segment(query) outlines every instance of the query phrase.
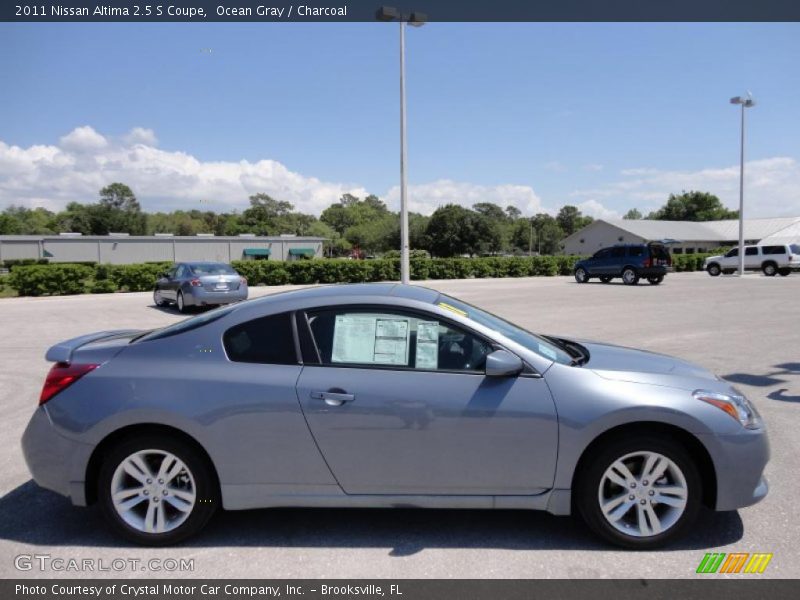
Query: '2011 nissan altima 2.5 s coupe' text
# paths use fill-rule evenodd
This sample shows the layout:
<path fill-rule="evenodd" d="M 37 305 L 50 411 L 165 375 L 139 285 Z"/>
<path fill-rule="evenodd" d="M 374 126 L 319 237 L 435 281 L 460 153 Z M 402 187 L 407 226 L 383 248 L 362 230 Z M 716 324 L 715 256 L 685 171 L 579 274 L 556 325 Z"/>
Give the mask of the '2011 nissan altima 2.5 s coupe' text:
<path fill-rule="evenodd" d="M 667 356 L 615 346 L 535 335 L 487 312 L 427 288 L 394 284 L 357 284 L 313 288 L 277 294 L 220 308 L 154 331 L 105 331 L 65 341 L 46 351 L 53 365 L 23 439 L 24 456 L 37 484 L 68 496 L 76 506 L 98 503 L 114 530 L 139 543 L 158 545 L 173 544 L 200 530 L 218 507 L 231 510 L 270 507 L 409 507 L 540 509 L 562 516 L 577 510 L 593 530 L 608 541 L 629 548 L 652 548 L 674 539 L 689 528 L 703 504 L 721 512 L 755 504 L 768 493 L 762 473 L 770 453 L 760 415 L 739 391 L 703 368 Z"/>

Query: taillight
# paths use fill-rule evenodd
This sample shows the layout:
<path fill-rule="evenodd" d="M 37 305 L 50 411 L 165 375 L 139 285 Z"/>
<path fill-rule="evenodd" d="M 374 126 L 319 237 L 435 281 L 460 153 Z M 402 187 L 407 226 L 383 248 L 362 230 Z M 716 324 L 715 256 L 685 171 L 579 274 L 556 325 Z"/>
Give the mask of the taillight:
<path fill-rule="evenodd" d="M 100 366 L 96 364 L 77 364 L 55 363 L 47 375 L 39 400 L 39 405 L 43 405 L 58 393 L 65 389 L 84 375 Z"/>
<path fill-rule="evenodd" d="M 198 287 L 202 286 L 202 281 L 201 283 L 200 279 L 195 278 L 190 281 L 190 285 L 194 287 Z"/>
<path fill-rule="evenodd" d="M 243 285 L 247 285 L 247 281 L 246 277 L 241 276 L 241 284 Z"/>
<path fill-rule="evenodd" d="M 644 260 L 644 267 L 647 268 L 651 267 L 651 257 L 650 259 L 649 257 Z"/>

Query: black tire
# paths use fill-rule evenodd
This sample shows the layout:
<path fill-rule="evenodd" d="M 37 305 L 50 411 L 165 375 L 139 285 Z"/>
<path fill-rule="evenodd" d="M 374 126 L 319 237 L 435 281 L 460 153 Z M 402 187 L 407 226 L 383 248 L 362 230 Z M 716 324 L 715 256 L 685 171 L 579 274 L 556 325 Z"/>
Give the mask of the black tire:
<path fill-rule="evenodd" d="M 600 276 L 599 279 L 602 283 L 609 283 L 613 278 L 612 276 L 604 275 L 602 276 Z"/>
<path fill-rule="evenodd" d="M 157 288 L 154 291 L 153 296 L 154 304 L 158 307 L 163 307 L 169 303 L 161 297 L 161 290 Z"/>
<path fill-rule="evenodd" d="M 720 275 L 722 271 L 718 263 L 712 263 L 707 266 L 707 271 L 710 276 L 715 277 L 716 277 Z"/>
<path fill-rule="evenodd" d="M 114 532 L 134 543 L 151 546 L 166 546 L 175 544 L 200 531 L 213 515 L 220 504 L 218 485 L 213 469 L 206 458 L 190 444 L 178 439 L 169 439 L 162 435 L 146 434 L 124 439 L 107 454 L 102 464 L 98 478 L 97 496 L 101 511 Z M 142 450 L 159 450 L 169 452 L 181 460 L 189 470 L 194 481 L 196 501 L 188 517 L 176 528 L 163 533 L 145 533 L 126 523 L 114 507 L 111 494 L 114 473 L 118 466 L 131 455 Z"/>
<path fill-rule="evenodd" d="M 657 276 L 652 276 L 647 278 L 648 282 L 652 285 L 657 285 L 661 283 L 664 279 L 664 275 L 659 275 Z"/>
<path fill-rule="evenodd" d="M 778 272 L 778 268 L 776 263 L 771 261 L 765 262 L 762 266 L 762 271 L 765 276 L 775 276 Z"/>
<path fill-rule="evenodd" d="M 734 274 L 737 271 L 735 270 L 728 269 L 723 271 L 723 274 L 728 275 Z"/>
<path fill-rule="evenodd" d="M 785 277 L 791 274 L 791 269 L 787 268 L 780 268 L 778 271 L 779 275 Z"/>
<path fill-rule="evenodd" d="M 575 268 L 574 276 L 577 283 L 587 283 L 590 279 L 586 270 L 582 267 Z"/>
<path fill-rule="evenodd" d="M 685 448 L 675 440 L 661 435 L 647 435 L 643 434 L 609 442 L 596 450 L 576 475 L 574 503 L 587 525 L 600 537 L 611 543 L 625 548 L 644 550 L 660 547 L 682 536 L 695 522 L 701 507 L 702 492 L 702 483 L 697 465 Z M 606 470 L 618 459 L 632 453 L 642 451 L 662 454 L 676 464 L 685 478 L 687 490 L 687 498 L 684 511 L 671 527 L 659 534 L 642 537 L 622 533 L 608 521 L 601 510 L 599 498 L 601 481 Z"/>
<path fill-rule="evenodd" d="M 639 280 L 639 276 L 636 271 L 633 267 L 625 267 L 622 272 L 622 276 L 623 282 L 627 285 L 637 285 Z"/>
<path fill-rule="evenodd" d="M 178 291 L 176 299 L 176 305 L 177 309 L 180 313 L 184 314 L 188 312 L 188 308 L 185 304 L 184 296 L 182 291 Z"/>

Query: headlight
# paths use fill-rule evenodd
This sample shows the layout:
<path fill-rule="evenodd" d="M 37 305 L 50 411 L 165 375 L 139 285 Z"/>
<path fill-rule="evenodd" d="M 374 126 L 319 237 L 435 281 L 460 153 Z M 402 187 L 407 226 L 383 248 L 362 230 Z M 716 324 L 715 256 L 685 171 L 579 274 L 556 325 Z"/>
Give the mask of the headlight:
<path fill-rule="evenodd" d="M 697 390 L 693 393 L 693 397 L 708 403 L 722 410 L 738 421 L 745 427 L 749 429 L 757 429 L 762 425 L 760 416 L 744 395 L 738 394 L 726 394 L 704 390 Z"/>

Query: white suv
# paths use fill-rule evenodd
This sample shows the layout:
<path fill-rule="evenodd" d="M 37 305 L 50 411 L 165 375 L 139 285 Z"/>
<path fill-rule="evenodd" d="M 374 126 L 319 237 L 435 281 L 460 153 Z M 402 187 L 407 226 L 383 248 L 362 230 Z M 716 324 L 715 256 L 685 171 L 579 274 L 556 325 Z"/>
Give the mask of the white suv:
<path fill-rule="evenodd" d="M 745 270 L 761 270 L 766 276 L 773 276 L 777 274 L 788 276 L 792 270 L 800 270 L 800 244 L 783 244 L 781 245 L 745 246 Z M 723 273 L 727 274 L 737 272 L 739 264 L 738 248 L 734 248 L 727 253 L 728 254 L 710 257 L 705 260 L 705 270 L 712 276 L 717 276 Z"/>

